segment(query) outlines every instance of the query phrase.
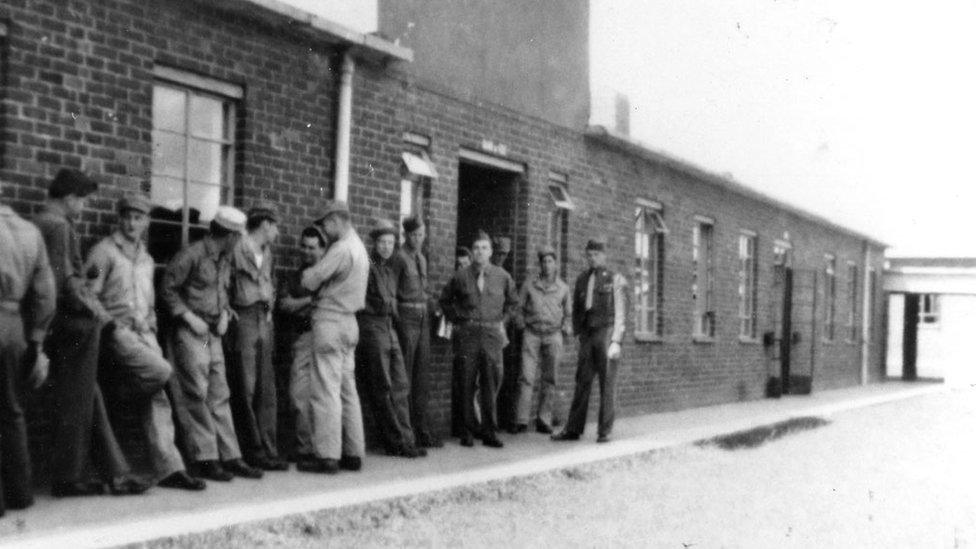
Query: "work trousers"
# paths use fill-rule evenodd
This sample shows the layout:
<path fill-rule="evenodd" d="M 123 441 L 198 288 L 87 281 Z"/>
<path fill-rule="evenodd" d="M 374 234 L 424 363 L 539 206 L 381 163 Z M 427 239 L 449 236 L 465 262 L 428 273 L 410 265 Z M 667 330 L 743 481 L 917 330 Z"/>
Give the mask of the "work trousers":
<path fill-rule="evenodd" d="M 459 337 L 458 346 L 463 372 L 463 389 L 462 396 L 465 433 L 461 436 L 480 433 L 484 439 L 494 438 L 497 429 L 496 401 L 503 364 L 503 351 L 505 344 L 505 335 L 500 326 L 473 324 L 461 324 L 455 334 Z M 476 394 L 480 405 L 477 409 L 475 403 Z M 478 416 L 480 407 L 480 421 Z"/>
<path fill-rule="evenodd" d="M 584 430 L 593 378 L 597 376 L 600 386 L 600 402 L 598 420 L 598 435 L 606 436 L 611 433 L 614 420 L 614 401 L 617 361 L 607 359 L 607 350 L 610 343 L 610 327 L 582 331 L 579 336 L 579 349 L 575 391 L 568 419 L 564 431 L 571 434 L 582 434 Z"/>
<path fill-rule="evenodd" d="M 421 444 L 432 439 L 432 434 L 428 419 L 428 410 L 430 386 L 430 340 L 431 322 L 426 304 L 401 304 L 398 308 L 397 335 L 401 346 L 406 373 L 409 383 L 410 419 L 416 441 Z"/>
<path fill-rule="evenodd" d="M 319 458 L 338 459 L 344 456 L 365 457 L 365 442 L 361 408 L 355 380 L 355 350 L 359 335 L 358 325 L 355 315 L 323 310 L 318 310 L 313 318 L 313 330 L 314 368 L 312 374 L 310 404 L 312 423 L 312 438 L 314 454 Z"/>
<path fill-rule="evenodd" d="M 263 302 L 251 306 L 236 309 L 237 319 L 231 326 L 226 342 L 229 359 L 227 378 L 231 388 L 231 402 L 238 440 L 246 458 L 277 458 L 277 401 L 275 372 L 272 357 L 274 344 L 272 323 L 268 319 L 268 308 Z"/>
<path fill-rule="evenodd" d="M 411 426 L 408 395 L 410 387 L 406 372 L 399 342 L 391 317 L 360 315 L 359 319 L 360 339 L 357 348 L 357 355 L 367 393 L 367 399 L 370 403 L 386 449 L 391 451 L 415 445 L 414 434 Z"/>
<path fill-rule="evenodd" d="M 538 379 L 539 387 L 538 405 L 535 418 L 537 423 L 551 429 L 553 425 L 553 412 L 555 393 L 555 375 L 563 350 L 563 337 L 560 331 L 544 334 L 537 333 L 528 328 L 523 332 L 521 353 L 522 367 L 519 377 L 518 393 L 516 400 L 516 423 L 523 425 L 529 424 L 534 387 Z"/>
<path fill-rule="evenodd" d="M 90 463 L 94 465 L 104 479 L 108 480 L 129 473 L 130 468 L 113 432 L 97 376 L 98 371 L 102 324 L 95 318 L 63 311 L 57 316 L 46 344 L 48 354 L 51 359 L 51 377 L 54 387 L 54 430 L 51 474 L 53 484 L 86 482 Z"/>
<path fill-rule="evenodd" d="M 193 461 L 237 459 L 241 457 L 230 407 L 230 392 L 226 378 L 224 354 L 220 337 L 210 332 L 203 336 L 198 336 L 184 324 L 175 329 L 174 340 L 177 386 L 180 393 L 181 408 L 179 416 L 185 435 L 188 457 Z"/>
<path fill-rule="evenodd" d="M 153 332 L 137 332 L 127 327 L 119 326 L 113 330 L 106 346 L 109 352 L 114 376 L 129 388 L 148 400 L 147 408 L 143 413 L 143 428 L 149 443 L 150 455 L 155 473 L 161 478 L 186 468 L 175 444 L 175 430 L 171 403 L 164 389 L 174 370 L 165 358 Z"/>
<path fill-rule="evenodd" d="M 25 417 L 21 399 L 22 391 L 27 373 L 22 359 L 26 348 L 22 319 L 19 314 L 0 310 L 0 514 L 7 508 L 22 508 L 30 506 L 33 502 L 31 479 L 32 473 L 27 438 Z"/>
<path fill-rule="evenodd" d="M 310 403 L 312 372 L 314 367 L 313 344 L 313 331 L 307 331 L 300 334 L 292 346 L 292 359 L 290 377 L 289 394 L 292 406 L 295 412 L 295 424 L 296 452 L 303 455 L 313 455 L 312 436 L 312 424 Z"/>

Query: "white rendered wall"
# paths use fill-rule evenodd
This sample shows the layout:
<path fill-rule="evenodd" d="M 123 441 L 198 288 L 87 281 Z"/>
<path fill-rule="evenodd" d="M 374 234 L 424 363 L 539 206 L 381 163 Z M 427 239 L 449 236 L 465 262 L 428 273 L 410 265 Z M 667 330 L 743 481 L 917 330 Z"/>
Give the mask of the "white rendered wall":
<path fill-rule="evenodd" d="M 966 295 L 939 295 L 940 318 L 937 324 L 919 324 L 917 369 L 919 378 L 944 378 L 947 384 L 960 385 L 976 383 L 976 296 Z"/>

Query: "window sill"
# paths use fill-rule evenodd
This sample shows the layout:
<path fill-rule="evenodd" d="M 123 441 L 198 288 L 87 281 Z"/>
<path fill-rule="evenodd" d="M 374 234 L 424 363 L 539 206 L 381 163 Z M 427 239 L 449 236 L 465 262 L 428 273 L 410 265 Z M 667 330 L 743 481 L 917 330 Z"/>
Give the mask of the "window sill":
<path fill-rule="evenodd" d="M 663 336 L 647 332 L 641 332 L 639 333 L 635 333 L 634 336 L 635 341 L 641 343 L 659 343 L 663 342 Z"/>
<path fill-rule="evenodd" d="M 739 336 L 738 341 L 742 344 L 753 345 L 757 345 L 763 343 L 759 338 Z"/>
<path fill-rule="evenodd" d="M 695 343 L 708 344 L 712 344 L 716 342 L 715 336 L 696 335 L 692 335 L 692 342 Z"/>

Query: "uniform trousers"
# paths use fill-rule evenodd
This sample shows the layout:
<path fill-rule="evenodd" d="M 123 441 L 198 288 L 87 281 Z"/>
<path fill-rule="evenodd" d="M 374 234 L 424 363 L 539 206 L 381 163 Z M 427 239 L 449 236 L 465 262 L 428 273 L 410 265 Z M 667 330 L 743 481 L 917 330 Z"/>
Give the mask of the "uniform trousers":
<path fill-rule="evenodd" d="M 23 357 L 26 347 L 22 320 L 19 314 L 0 310 L 0 514 L 7 508 L 22 508 L 30 506 L 33 502 L 31 481 L 32 473 L 27 438 L 25 417 L 21 397 L 26 375 Z"/>
<path fill-rule="evenodd" d="M 292 346 L 292 359 L 290 375 L 289 394 L 292 406 L 295 412 L 295 423 L 296 453 L 304 455 L 313 455 L 310 400 L 311 390 L 312 371 L 314 367 L 313 344 L 313 332 L 309 330 L 300 334 Z"/>
<path fill-rule="evenodd" d="M 415 442 L 410 420 L 409 394 L 410 386 L 405 369 L 399 341 L 390 316 L 359 315 L 360 338 L 356 353 L 367 391 L 367 399 L 370 403 L 386 449 L 392 452 L 400 448 L 413 446 Z"/>
<path fill-rule="evenodd" d="M 314 363 L 309 404 L 312 421 L 312 440 L 314 453 L 317 458 L 339 459 L 343 456 L 365 457 L 365 441 L 361 407 L 355 379 L 355 351 L 359 336 L 358 324 L 355 315 L 325 310 L 317 310 L 313 316 L 313 335 Z"/>
<path fill-rule="evenodd" d="M 575 391 L 568 419 L 565 428 L 565 432 L 578 435 L 583 433 L 585 425 L 591 389 L 594 377 L 597 377 L 600 385 L 600 402 L 598 420 L 598 436 L 608 436 L 613 428 L 615 406 L 614 401 L 617 360 L 608 360 L 607 351 L 610 341 L 610 327 L 602 327 L 593 329 L 584 329 L 579 335 L 578 367 L 577 366 Z"/>
<path fill-rule="evenodd" d="M 534 387 L 538 380 L 539 386 L 538 406 L 535 418 L 538 423 L 551 429 L 553 425 L 553 413 L 555 393 L 555 375 L 563 350 L 563 336 L 559 330 L 549 333 L 538 333 L 527 327 L 523 333 L 522 339 L 521 358 L 522 364 L 516 401 L 516 423 L 523 425 L 529 424 Z"/>
<path fill-rule="evenodd" d="M 113 331 L 106 346 L 109 352 L 114 376 L 130 389 L 149 398 L 143 417 L 143 428 L 148 440 L 151 459 L 155 473 L 161 478 L 186 468 L 175 444 L 175 430 L 171 403 L 165 391 L 165 387 L 173 372 L 173 368 L 163 355 L 155 335 L 152 331 L 138 332 L 124 326 L 117 326 Z"/>
<path fill-rule="evenodd" d="M 469 434 L 479 434 L 486 439 L 494 438 L 497 430 L 496 400 L 503 364 L 503 350 L 507 339 L 500 324 L 472 323 L 462 323 L 455 332 L 458 337 L 458 349 L 463 371 L 463 389 L 462 396 L 465 431 L 462 436 Z M 476 394 L 480 405 L 480 422 L 475 404 Z"/>
<path fill-rule="evenodd" d="M 430 385 L 430 343 L 431 321 L 426 304 L 401 304 L 398 308 L 397 335 L 401 346 L 406 373 L 409 383 L 410 420 L 417 442 L 423 444 L 432 439 L 432 433 L 429 425 L 428 412 Z"/>
<path fill-rule="evenodd" d="M 234 415 L 236 431 L 241 448 L 247 458 L 277 458 L 277 408 L 276 377 L 272 359 L 274 342 L 272 324 L 268 318 L 268 307 L 263 302 L 250 306 L 236 309 L 237 319 L 232 325 L 226 341 L 229 360 L 227 376 L 231 389 L 231 404 Z"/>
<path fill-rule="evenodd" d="M 175 329 L 174 340 L 177 386 L 179 390 L 181 406 L 178 415 L 185 434 L 188 457 L 193 461 L 237 459 L 241 457 L 230 407 L 230 393 L 226 378 L 224 355 L 220 336 L 208 332 L 205 336 L 198 336 L 186 326 L 180 325 Z"/>
<path fill-rule="evenodd" d="M 51 373 L 55 398 L 53 452 L 50 466 L 53 484 L 86 482 L 90 463 L 96 466 L 103 478 L 109 479 L 129 473 L 130 468 L 113 432 L 97 376 L 98 371 L 102 324 L 91 317 L 63 311 L 56 318 L 45 345 L 52 364 Z"/>

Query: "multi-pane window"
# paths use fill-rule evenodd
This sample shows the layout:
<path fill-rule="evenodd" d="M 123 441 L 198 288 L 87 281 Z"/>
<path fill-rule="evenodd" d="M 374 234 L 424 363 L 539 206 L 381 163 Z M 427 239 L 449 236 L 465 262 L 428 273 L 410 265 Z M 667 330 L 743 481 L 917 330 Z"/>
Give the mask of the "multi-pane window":
<path fill-rule="evenodd" d="M 739 258 L 738 286 L 739 302 L 739 334 L 742 339 L 756 339 L 757 295 L 757 263 L 756 259 L 757 241 L 756 234 L 749 232 L 743 232 L 739 237 L 739 246 L 738 250 Z"/>
<path fill-rule="evenodd" d="M 825 340 L 832 341 L 834 337 L 836 306 L 836 261 L 835 257 L 828 254 L 825 258 L 824 308 L 824 331 L 823 336 Z"/>
<path fill-rule="evenodd" d="M 153 153 L 150 194 L 153 205 L 149 235 L 149 250 L 157 262 L 166 262 L 183 246 L 206 233 L 219 205 L 230 203 L 233 184 L 233 165 L 235 114 L 235 104 L 230 98 L 174 83 L 159 81 L 153 87 L 152 134 Z"/>
<path fill-rule="evenodd" d="M 848 262 L 848 278 L 847 282 L 848 290 L 848 299 L 849 303 L 846 326 L 847 330 L 847 340 L 855 343 L 858 339 L 858 333 L 857 318 L 859 293 L 858 290 L 858 266 L 853 262 Z"/>
<path fill-rule="evenodd" d="M 549 172 L 548 183 L 548 190 L 551 203 L 547 219 L 547 242 L 556 252 L 556 261 L 560 274 L 565 273 L 565 265 L 566 255 L 565 250 L 569 211 L 574 210 L 575 206 L 568 192 L 567 177 L 563 174 L 555 172 Z"/>
<path fill-rule="evenodd" d="M 928 324 L 933 325 L 939 323 L 939 296 L 936 294 L 923 294 L 920 296 L 919 321 L 924 324 Z"/>
<path fill-rule="evenodd" d="M 713 286 L 714 273 L 713 268 L 713 221 L 702 218 L 698 218 L 693 229 L 693 276 L 692 293 L 694 305 L 694 335 L 701 337 L 714 337 L 715 329 L 715 320 Z"/>
<path fill-rule="evenodd" d="M 660 336 L 663 332 L 661 308 L 663 293 L 663 283 L 664 237 L 668 232 L 662 216 L 661 206 L 657 204 L 639 202 L 634 211 L 635 246 L 634 295 L 635 314 L 636 318 L 635 331 L 638 336 Z"/>

